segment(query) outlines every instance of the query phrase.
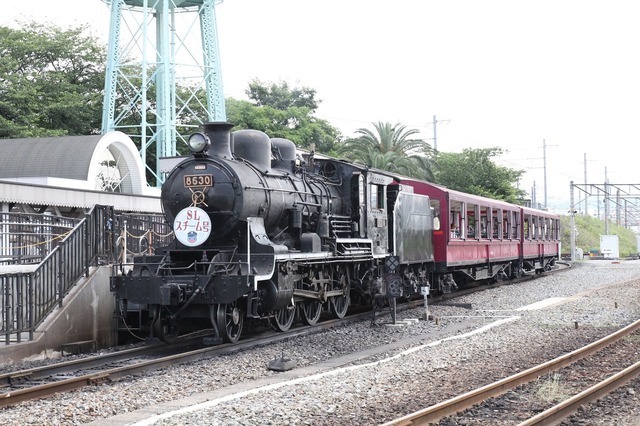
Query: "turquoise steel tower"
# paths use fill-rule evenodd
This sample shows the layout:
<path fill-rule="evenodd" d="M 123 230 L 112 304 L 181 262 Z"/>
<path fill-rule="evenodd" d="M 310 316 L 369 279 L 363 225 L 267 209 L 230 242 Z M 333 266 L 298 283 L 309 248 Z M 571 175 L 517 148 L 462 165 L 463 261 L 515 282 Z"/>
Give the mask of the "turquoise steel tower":
<path fill-rule="evenodd" d="M 159 187 L 163 180 L 158 159 L 177 155 L 177 147 L 186 142 L 188 135 L 204 121 L 226 121 L 226 115 L 220 66 L 215 7 L 223 0 L 103 0 L 110 8 L 110 26 L 102 126 L 103 134 L 117 129 L 130 136 L 139 148 L 143 162 Z"/>

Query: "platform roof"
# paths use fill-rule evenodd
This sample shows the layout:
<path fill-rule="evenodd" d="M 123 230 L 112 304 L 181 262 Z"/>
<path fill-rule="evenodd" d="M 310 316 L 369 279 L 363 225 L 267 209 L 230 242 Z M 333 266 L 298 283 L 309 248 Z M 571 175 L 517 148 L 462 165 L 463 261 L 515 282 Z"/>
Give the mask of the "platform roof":
<path fill-rule="evenodd" d="M 0 178 L 48 177 L 82 180 L 87 180 L 91 159 L 96 148 L 103 135 L 95 135 L 93 136 L 80 136 L 13 139 L 0 139 Z"/>

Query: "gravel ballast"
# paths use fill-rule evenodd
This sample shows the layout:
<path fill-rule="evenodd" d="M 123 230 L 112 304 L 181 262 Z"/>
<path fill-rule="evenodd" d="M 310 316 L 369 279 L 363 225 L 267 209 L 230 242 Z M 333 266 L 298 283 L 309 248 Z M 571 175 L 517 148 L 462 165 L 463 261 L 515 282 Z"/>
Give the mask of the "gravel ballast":
<path fill-rule="evenodd" d="M 90 388 L 0 410 L 0 423 L 7 425 L 41 424 L 56 425 L 95 424 L 112 426 L 132 423 L 170 425 L 306 425 L 379 424 L 444 400 L 578 348 L 640 318 L 640 261 L 602 261 L 578 262 L 569 270 L 527 282 L 479 292 L 453 300 L 449 304 L 430 306 L 430 312 L 439 321 L 413 321 L 402 327 L 385 326 L 389 314 L 381 316 L 374 327 L 367 321 L 244 352 L 139 375 L 122 382 Z M 268 363 L 282 355 L 294 361 L 297 367 L 285 374 L 266 369 Z M 640 393 L 635 381 L 628 386 L 631 391 L 622 393 L 637 407 Z M 421 308 L 399 314 L 400 319 L 418 319 L 425 310 Z M 517 310 L 541 302 L 530 309 Z M 612 422 L 625 419 L 608 418 Z"/>

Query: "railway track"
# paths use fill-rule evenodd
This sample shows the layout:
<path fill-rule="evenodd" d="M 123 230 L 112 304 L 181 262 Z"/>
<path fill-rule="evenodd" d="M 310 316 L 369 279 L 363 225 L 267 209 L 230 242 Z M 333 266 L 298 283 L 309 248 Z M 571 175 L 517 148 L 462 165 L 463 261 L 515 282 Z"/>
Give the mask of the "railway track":
<path fill-rule="evenodd" d="M 213 346 L 205 346 L 202 342 L 205 336 L 185 340 L 172 345 L 156 344 L 105 354 L 23 370 L 0 374 L 0 408 L 14 405 L 27 401 L 50 396 L 56 393 L 73 391 L 87 386 L 93 386 L 117 381 L 134 374 L 156 370 L 165 367 L 244 350 L 257 346 L 273 343 L 366 319 L 371 317 L 371 311 L 349 315 L 345 318 L 325 321 L 312 326 L 293 328 L 286 332 L 269 333 L 265 332 L 244 339 L 234 344 L 221 344 Z M 412 307 L 415 302 L 405 306 Z"/>
<path fill-rule="evenodd" d="M 388 422 L 383 426 L 398 426 L 432 424 L 450 416 L 459 415 L 464 417 L 465 410 L 469 410 L 468 415 L 477 421 L 484 415 L 476 404 L 483 404 L 491 409 L 487 420 L 505 419 L 515 413 L 521 416 L 524 411 L 518 391 L 510 391 L 524 385 L 529 385 L 541 377 L 546 377 L 566 367 L 565 376 L 576 376 L 572 380 L 578 383 L 586 383 L 597 380 L 595 384 L 571 396 L 535 415 L 531 415 L 525 420 L 519 419 L 520 426 L 544 424 L 553 424 L 575 413 L 579 408 L 605 395 L 636 377 L 640 374 L 640 361 L 629 365 L 628 353 L 622 352 L 611 355 L 614 365 L 628 365 L 627 369 L 621 366 L 615 374 L 607 374 L 605 369 L 601 367 L 603 361 L 595 359 L 586 367 L 581 363 L 603 350 L 612 346 L 640 330 L 640 319 L 622 329 L 584 347 L 529 369 L 437 404 Z M 507 398 L 502 398 L 499 403 L 489 401 L 508 392 L 512 394 Z M 637 352 L 633 348 L 631 353 L 637 356 Z M 527 392 L 527 388 L 519 389 L 523 392 Z"/>
<path fill-rule="evenodd" d="M 187 352 L 202 344 L 193 339 L 188 339 L 174 345 L 158 344 L 152 344 L 105 354 L 87 356 L 83 358 L 0 374 L 0 407 L 4 407 L 30 400 L 49 396 L 58 392 L 66 392 L 86 386 L 95 385 L 109 381 L 117 380 L 125 375 L 144 369 L 146 365 L 152 368 L 155 363 L 159 363 L 156 368 L 160 367 L 163 359 L 170 359 L 182 353 Z"/>
<path fill-rule="evenodd" d="M 245 338 L 234 344 L 205 345 L 206 335 L 193 336 L 171 345 L 160 343 L 72 360 L 38 367 L 0 374 L 0 408 L 14 405 L 27 401 L 50 396 L 57 393 L 68 392 L 88 386 L 94 386 L 117 381 L 134 374 L 151 371 L 173 365 L 195 361 L 206 358 L 243 350 L 256 346 L 269 344 L 343 325 L 372 318 L 371 311 L 358 312 L 353 313 L 342 319 L 332 319 L 320 322 L 313 326 L 297 327 L 285 332 L 270 333 L 264 332 Z M 430 304 L 445 302 L 476 291 L 485 290 L 537 278 L 539 275 L 530 275 L 519 279 L 463 289 L 447 295 L 439 296 L 429 299 Z M 423 305 L 423 300 L 419 299 L 398 305 L 398 311 L 414 308 Z"/>

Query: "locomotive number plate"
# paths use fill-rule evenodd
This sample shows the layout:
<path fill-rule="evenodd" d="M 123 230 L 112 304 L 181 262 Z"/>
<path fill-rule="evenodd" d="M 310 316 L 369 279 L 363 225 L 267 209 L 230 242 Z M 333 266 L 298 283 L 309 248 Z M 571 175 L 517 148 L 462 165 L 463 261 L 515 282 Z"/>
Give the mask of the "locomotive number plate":
<path fill-rule="evenodd" d="M 212 175 L 184 175 L 184 187 L 188 188 L 197 187 L 202 187 L 213 186 L 213 179 Z"/>

